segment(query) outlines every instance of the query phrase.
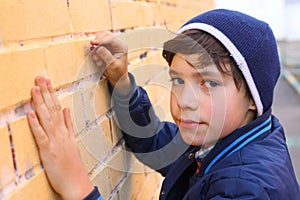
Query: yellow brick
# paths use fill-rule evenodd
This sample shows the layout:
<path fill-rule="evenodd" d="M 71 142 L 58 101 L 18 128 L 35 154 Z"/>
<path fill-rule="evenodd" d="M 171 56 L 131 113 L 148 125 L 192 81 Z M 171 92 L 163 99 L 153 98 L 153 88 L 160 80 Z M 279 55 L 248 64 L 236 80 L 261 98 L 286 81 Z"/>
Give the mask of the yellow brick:
<path fill-rule="evenodd" d="M 45 173 L 44 170 L 40 170 L 37 174 L 28 180 L 25 181 L 18 185 L 17 189 L 15 190 L 6 197 L 5 196 L 4 200 L 8 200 L 31 199 L 53 199 L 60 200 L 59 196 L 55 193 L 49 184 Z"/>
<path fill-rule="evenodd" d="M 12 152 L 10 144 L 9 135 L 8 130 L 6 126 L 2 126 L 4 127 L 0 127 L 0 150 L 1 154 L 0 159 L 0 191 L 2 191 L 7 186 L 13 183 L 14 181 L 15 176 L 14 171 L 13 159 Z"/>
<path fill-rule="evenodd" d="M 112 142 L 112 138 L 113 140 L 111 130 L 112 129 L 111 124 L 111 119 L 109 118 L 105 118 L 103 119 L 102 119 L 100 123 L 100 127 L 106 137 L 108 141 Z"/>
<path fill-rule="evenodd" d="M 0 7 L 0 22 L 1 26 L 0 33 L 0 39 L 2 42 L 7 41 L 24 40 L 34 38 L 46 37 L 58 35 L 66 34 L 70 32 L 70 23 L 69 19 L 67 6 L 66 1 L 54 0 L 44 0 L 43 3 L 37 3 L 30 0 L 25 0 L 21 1 L 15 0 L 2 0 Z"/>
<path fill-rule="evenodd" d="M 69 108 L 70 110 L 71 116 L 73 123 L 75 131 L 75 136 L 77 137 L 79 133 L 83 131 L 85 128 L 85 124 L 83 112 L 83 108 L 80 92 L 76 91 L 77 92 L 72 92 L 61 94 L 58 98 L 63 109 L 64 108 Z"/>
<path fill-rule="evenodd" d="M 169 100 L 170 94 L 170 90 L 164 86 L 157 84 L 152 84 L 150 81 L 150 84 L 145 86 L 144 88 L 146 89 L 150 99 L 153 105 L 153 108 L 157 116 L 163 121 L 169 120 L 169 122 L 172 118 L 170 113 L 169 104 L 170 98 Z"/>
<path fill-rule="evenodd" d="M 79 137 L 81 142 L 89 153 L 96 159 L 99 161 L 103 160 L 110 152 L 112 148 L 112 144 L 111 143 L 106 137 L 102 131 L 99 126 L 95 126 L 95 127 L 87 132 L 80 135 Z"/>
<path fill-rule="evenodd" d="M 27 45 L 14 50 L 13 52 L 0 53 L 0 83 L 1 87 L 0 91 L 1 97 L 0 105 L 0 109 L 13 105 L 25 99 L 30 99 L 30 90 L 34 84 L 34 79 L 37 75 L 45 73 L 44 63 L 43 48 L 37 45 Z"/>
<path fill-rule="evenodd" d="M 95 123 L 95 122 L 98 117 L 96 113 L 96 111 L 95 104 L 96 104 L 95 100 L 95 96 L 97 84 L 95 83 L 87 83 L 85 87 L 84 88 L 80 90 L 81 96 L 81 98 L 83 105 L 84 110 L 82 114 L 84 115 L 84 119 L 86 124 L 91 124 L 91 125 Z M 102 104 L 101 100 L 99 103 Z M 89 128 L 89 125 L 88 126 L 87 128 Z"/>
<path fill-rule="evenodd" d="M 111 188 L 109 180 L 108 169 L 109 168 L 105 168 L 100 172 L 98 174 L 92 181 L 94 184 L 94 185 L 98 186 L 99 192 L 100 190 L 101 195 L 104 199 L 108 199 L 110 196 L 111 190 L 114 188 Z"/>
<path fill-rule="evenodd" d="M 45 51 L 46 64 L 49 76 L 51 78 L 54 87 L 60 86 L 66 84 L 95 73 L 99 69 L 96 69 L 94 64 L 91 60 L 89 54 L 88 55 L 89 39 L 82 39 L 70 40 L 54 42 L 47 47 Z"/>
<path fill-rule="evenodd" d="M 152 78 L 158 75 L 164 71 L 165 69 L 166 71 L 166 66 L 154 63 L 148 63 L 144 60 L 141 60 L 139 64 L 138 62 L 135 66 L 130 66 L 129 70 L 135 77 L 137 84 L 143 86 L 147 84 Z M 167 77 L 163 77 L 167 80 L 168 80 L 168 75 Z"/>
<path fill-rule="evenodd" d="M 127 178 L 125 183 L 123 185 L 119 192 L 119 199 L 138 199 L 137 196 L 145 180 L 145 174 L 143 173 L 130 173 Z M 151 199 L 148 197 L 144 199 Z"/>
<path fill-rule="evenodd" d="M 102 80 L 96 85 L 94 93 L 94 102 L 95 114 L 98 116 L 105 114 L 111 107 L 111 103 L 110 94 L 108 90 L 107 81 L 108 80 Z"/>
<path fill-rule="evenodd" d="M 137 196 L 137 199 L 154 199 L 155 191 L 156 191 L 159 186 L 160 188 L 160 182 L 157 182 L 156 176 L 154 171 L 153 173 L 147 175 L 143 185 Z"/>
<path fill-rule="evenodd" d="M 112 24 L 113 29 L 123 29 L 135 27 L 146 26 L 151 26 L 155 23 L 154 14 L 155 5 L 143 2 L 124 1 L 116 1 L 116 0 L 111 2 Z"/>
<path fill-rule="evenodd" d="M 11 129 L 13 144 L 15 152 L 15 157 L 16 161 L 17 169 L 20 174 L 21 175 L 25 175 L 26 171 L 29 170 L 40 163 L 39 155 L 35 141 L 33 136 L 30 130 L 27 119 L 26 117 L 23 117 L 18 120 L 11 123 Z"/>
<path fill-rule="evenodd" d="M 110 182 L 111 188 L 116 188 L 116 187 L 120 182 L 126 176 L 126 172 L 128 172 L 133 162 L 132 162 L 134 159 L 131 152 L 127 152 L 122 149 L 117 152 L 109 163 L 107 163 Z"/>
<path fill-rule="evenodd" d="M 109 9 L 109 5 L 107 0 L 91 0 L 87 1 L 75 0 L 69 0 L 69 7 L 70 15 L 72 22 L 72 26 L 74 30 L 75 33 L 90 32 L 94 32 L 107 29 L 111 29 L 111 22 Z"/>
<path fill-rule="evenodd" d="M 108 169 L 109 173 L 109 181 L 112 189 L 115 188 L 116 188 L 116 187 L 122 180 L 122 179 L 126 178 L 126 175 L 124 171 L 119 171 L 112 168 L 110 168 Z"/>
<path fill-rule="evenodd" d="M 200 3 L 199 0 L 186 0 L 184 1 L 178 1 L 177 6 L 181 8 L 188 8 L 190 10 L 197 10 L 199 13 L 197 14 L 200 14 L 200 12 L 202 12 L 209 9 L 214 8 L 214 1 L 210 0 L 202 0 Z M 184 13 L 186 13 L 185 11 Z"/>
<path fill-rule="evenodd" d="M 112 142 L 114 145 L 120 141 L 121 139 L 122 137 L 123 139 L 123 135 L 120 129 L 116 123 L 113 116 L 111 118 L 111 127 L 112 133 L 111 131 Z"/>
<path fill-rule="evenodd" d="M 87 146 L 80 141 L 79 140 L 78 145 L 80 152 L 81 158 L 84 165 L 87 173 L 88 173 L 96 166 L 99 161 L 96 158 L 89 150 Z"/>

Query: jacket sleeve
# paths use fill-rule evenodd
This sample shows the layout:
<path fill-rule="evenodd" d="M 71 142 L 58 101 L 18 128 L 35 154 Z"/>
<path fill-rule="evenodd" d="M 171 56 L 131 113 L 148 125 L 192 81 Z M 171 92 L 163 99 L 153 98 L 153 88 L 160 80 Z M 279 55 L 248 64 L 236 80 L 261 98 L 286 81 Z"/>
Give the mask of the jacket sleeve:
<path fill-rule="evenodd" d="M 270 200 L 270 196 L 268 194 L 264 189 L 264 188 L 257 183 L 253 181 L 239 178 L 225 178 L 214 182 L 210 184 L 207 194 L 207 198 L 205 199 L 214 200 L 236 199 L 242 200 L 245 199 Z"/>
<path fill-rule="evenodd" d="M 126 142 L 126 145 L 131 148 L 137 158 L 153 169 L 159 171 L 164 177 L 166 174 L 170 164 L 180 156 L 187 147 L 182 140 L 180 134 L 178 134 L 178 128 L 174 123 L 168 122 L 162 122 L 155 114 L 150 101 L 146 92 L 143 88 L 136 86 L 134 78 L 131 74 L 129 74 L 132 84 L 128 94 L 123 94 L 119 93 L 112 88 L 110 84 L 107 84 L 112 95 L 113 110 L 115 113 L 114 118 L 117 124 L 122 131 Z M 182 145 L 182 151 L 179 150 Z M 173 150 L 177 148 L 177 152 Z"/>
<path fill-rule="evenodd" d="M 103 200 L 102 196 L 101 196 L 97 187 L 95 186 L 92 192 L 86 196 L 83 200 Z"/>

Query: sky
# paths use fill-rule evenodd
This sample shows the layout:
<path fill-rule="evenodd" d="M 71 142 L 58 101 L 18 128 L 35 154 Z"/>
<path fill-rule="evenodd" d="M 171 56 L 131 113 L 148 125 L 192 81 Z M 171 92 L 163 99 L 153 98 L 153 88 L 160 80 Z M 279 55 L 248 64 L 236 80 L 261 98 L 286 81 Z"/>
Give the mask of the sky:
<path fill-rule="evenodd" d="M 279 40 L 296 41 L 300 41 L 300 0 L 215 0 L 216 6 L 218 8 L 225 8 L 240 11 L 262 20 L 267 22 L 273 30 L 275 37 Z"/>

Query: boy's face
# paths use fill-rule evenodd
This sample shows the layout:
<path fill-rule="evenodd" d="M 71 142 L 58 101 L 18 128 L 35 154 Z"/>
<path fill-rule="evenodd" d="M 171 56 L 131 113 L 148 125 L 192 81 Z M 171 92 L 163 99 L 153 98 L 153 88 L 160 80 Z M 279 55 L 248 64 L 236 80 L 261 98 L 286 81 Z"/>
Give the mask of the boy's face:
<path fill-rule="evenodd" d="M 246 124 L 254 119 L 255 115 L 255 106 L 252 100 L 245 96 L 245 88 L 237 89 L 232 76 L 220 73 L 214 64 L 197 69 L 189 64 L 194 59 L 195 61 L 195 55 L 183 55 L 177 53 L 174 57 L 171 64 L 169 73 L 172 83 L 172 88 L 170 101 L 171 113 L 175 122 L 179 127 L 182 137 L 187 144 L 198 146 L 211 143 L 226 136 L 236 129 Z"/>

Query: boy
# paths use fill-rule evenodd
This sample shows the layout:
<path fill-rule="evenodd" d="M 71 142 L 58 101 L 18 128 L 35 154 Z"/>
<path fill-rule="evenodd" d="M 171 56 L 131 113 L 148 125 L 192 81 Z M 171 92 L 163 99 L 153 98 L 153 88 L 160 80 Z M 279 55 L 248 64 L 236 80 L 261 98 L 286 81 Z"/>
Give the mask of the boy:
<path fill-rule="evenodd" d="M 275 39 L 271 30 L 266 23 L 236 11 L 220 9 L 206 12 L 190 20 L 178 31 L 179 35 L 164 44 L 163 55 L 170 67 L 169 72 L 172 84 L 170 103 L 171 113 L 176 125 L 169 122 L 160 122 L 151 109 L 151 104 L 144 89 L 136 86 L 133 76 L 127 72 L 127 54 L 126 45 L 117 40 L 108 32 L 98 34 L 91 44 L 100 46 L 93 52 L 95 61 L 100 66 L 104 61 L 108 66 L 104 73 L 109 82 L 109 88 L 112 93 L 113 107 L 117 115 L 116 120 L 123 131 L 126 143 L 140 160 L 165 176 L 159 199 L 291 199 L 295 200 L 300 199 L 299 188 L 293 169 L 285 141 L 283 130 L 279 122 L 271 113 L 274 88 L 280 73 L 280 66 Z M 80 159 L 73 137 L 72 125 L 67 108 L 61 113 L 59 104 L 52 91 L 50 81 L 39 76 L 36 80 L 36 87 L 32 88 L 33 104 L 39 118 L 39 121 L 33 112 L 29 114 L 29 122 L 40 150 L 41 158 L 50 181 L 55 190 L 67 199 L 102 199 L 96 187 L 94 189 L 84 172 L 84 168 L 76 162 Z M 60 153 L 53 146 L 61 142 L 64 144 Z M 73 166 L 69 173 L 64 171 L 68 166 Z M 72 139 L 62 142 L 65 135 Z"/>

